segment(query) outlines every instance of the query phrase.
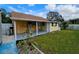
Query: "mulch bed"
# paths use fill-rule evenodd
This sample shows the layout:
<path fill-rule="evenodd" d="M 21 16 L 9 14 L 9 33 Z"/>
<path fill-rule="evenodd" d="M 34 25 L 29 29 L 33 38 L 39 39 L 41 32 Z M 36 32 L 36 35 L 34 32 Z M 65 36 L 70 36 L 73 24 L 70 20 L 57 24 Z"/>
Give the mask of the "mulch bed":
<path fill-rule="evenodd" d="M 18 40 L 16 44 L 19 52 L 19 54 L 40 54 L 32 45 L 30 41 L 24 40 L 20 40 L 19 42 Z"/>

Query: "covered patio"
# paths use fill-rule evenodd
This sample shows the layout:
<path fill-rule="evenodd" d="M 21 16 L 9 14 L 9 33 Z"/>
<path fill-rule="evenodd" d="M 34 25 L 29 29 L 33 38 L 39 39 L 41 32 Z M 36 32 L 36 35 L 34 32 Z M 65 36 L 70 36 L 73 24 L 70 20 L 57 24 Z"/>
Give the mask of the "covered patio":
<path fill-rule="evenodd" d="M 15 40 L 17 40 L 26 39 L 26 38 L 35 36 L 47 33 L 49 30 L 48 26 L 49 28 L 48 24 L 49 26 L 49 24 L 48 20 L 41 17 L 30 15 L 23 14 L 21 13 L 13 12 L 11 18 L 13 22 L 14 30 L 14 34 Z"/>

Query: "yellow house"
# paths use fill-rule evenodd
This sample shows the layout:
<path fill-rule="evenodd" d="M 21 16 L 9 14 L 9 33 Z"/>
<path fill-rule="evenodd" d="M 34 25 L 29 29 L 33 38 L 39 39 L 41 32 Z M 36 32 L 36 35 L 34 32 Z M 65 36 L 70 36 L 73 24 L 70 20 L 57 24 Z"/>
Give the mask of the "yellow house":
<path fill-rule="evenodd" d="M 53 31 L 60 31 L 60 28 L 58 24 L 56 23 L 51 22 L 50 25 L 50 32 Z"/>

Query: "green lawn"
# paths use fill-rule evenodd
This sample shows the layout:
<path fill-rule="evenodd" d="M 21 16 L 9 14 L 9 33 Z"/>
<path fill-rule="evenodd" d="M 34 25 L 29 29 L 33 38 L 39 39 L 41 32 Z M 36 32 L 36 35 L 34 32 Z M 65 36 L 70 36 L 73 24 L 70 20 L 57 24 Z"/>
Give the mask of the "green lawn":
<path fill-rule="evenodd" d="M 34 43 L 35 42 L 37 47 L 42 51 L 45 53 L 68 53 L 66 54 L 75 53 L 79 53 L 79 31 L 77 30 L 61 30 L 63 31 L 55 32 L 47 33 L 47 34 L 39 36 L 32 38 L 32 42 Z"/>

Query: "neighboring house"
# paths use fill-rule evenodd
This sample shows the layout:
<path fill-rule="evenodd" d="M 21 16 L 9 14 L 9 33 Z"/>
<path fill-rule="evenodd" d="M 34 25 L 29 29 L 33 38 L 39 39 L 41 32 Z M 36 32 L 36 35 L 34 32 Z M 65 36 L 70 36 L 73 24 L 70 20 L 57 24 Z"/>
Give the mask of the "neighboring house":
<path fill-rule="evenodd" d="M 67 21 L 71 24 L 79 24 L 79 19 L 73 19 L 71 20 Z"/>
<path fill-rule="evenodd" d="M 54 12 L 50 11 L 47 15 L 47 19 L 51 22 L 50 25 L 50 31 L 56 31 L 62 29 L 60 27 L 61 21 L 63 21 L 64 20 L 62 16 L 62 14 L 61 16 L 58 12 Z"/>
<path fill-rule="evenodd" d="M 79 19 L 73 19 L 68 21 L 69 23 L 69 27 L 68 25 L 67 29 L 78 30 L 79 30 Z"/>
<path fill-rule="evenodd" d="M 11 37 L 13 36 L 15 39 L 15 40 L 19 40 L 28 38 L 30 35 L 31 37 L 35 36 L 47 33 L 53 31 L 60 30 L 60 26 L 59 28 L 58 24 L 52 22 L 47 20 L 47 19 L 40 17 L 26 14 L 16 12 L 12 12 L 11 15 L 10 19 L 12 20 L 12 25 L 10 26 L 14 28 L 11 28 L 14 30 L 11 32 L 15 32 L 14 33 Z"/>
<path fill-rule="evenodd" d="M 57 22 L 55 23 L 56 22 L 51 22 L 50 25 L 50 32 L 55 31 L 60 31 L 61 28 L 60 27 L 58 23 Z"/>

